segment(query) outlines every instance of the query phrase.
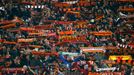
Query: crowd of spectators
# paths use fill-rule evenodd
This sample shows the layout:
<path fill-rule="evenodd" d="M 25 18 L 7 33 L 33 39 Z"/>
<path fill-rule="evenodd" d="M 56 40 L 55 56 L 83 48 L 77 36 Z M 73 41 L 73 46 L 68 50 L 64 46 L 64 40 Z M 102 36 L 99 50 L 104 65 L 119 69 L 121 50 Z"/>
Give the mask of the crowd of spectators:
<path fill-rule="evenodd" d="M 0 28 L 0 39 L 8 41 L 16 42 L 17 40 L 21 38 L 25 39 L 29 39 L 30 37 L 35 38 L 34 42 L 26 43 L 6 44 L 1 42 L 0 45 L 0 61 L 1 71 L 2 75 L 65 75 L 65 72 L 77 72 L 75 71 L 81 72 L 78 74 L 88 75 L 89 72 L 97 72 L 96 69 L 99 68 L 106 68 L 115 67 L 120 68 L 114 71 L 118 72 L 122 72 L 126 75 L 133 75 L 134 69 L 134 68 L 133 64 L 124 63 L 112 64 L 108 64 L 104 62 L 104 60 L 108 60 L 109 56 L 112 55 L 131 55 L 133 59 L 134 50 L 133 52 L 133 47 L 129 46 L 127 46 L 128 44 L 133 42 L 133 31 L 134 27 L 133 23 L 131 24 L 127 23 L 128 18 L 126 17 L 129 15 L 133 15 L 133 12 L 122 12 L 118 11 L 119 8 L 124 7 L 129 7 L 134 8 L 134 3 L 132 2 L 119 3 L 115 1 L 111 0 L 106 1 L 104 0 L 90 0 L 95 2 L 96 4 L 97 5 L 85 6 L 78 6 L 74 4 L 69 8 L 80 8 L 80 10 L 75 10 L 80 13 L 80 18 L 76 15 L 72 14 L 68 14 L 61 10 L 64 8 L 57 7 L 52 4 L 56 1 L 46 0 L 38 0 L 37 5 L 40 5 L 44 8 L 28 8 L 28 4 L 13 3 L 12 0 L 6 3 L 4 2 L 1 3 L 2 10 L 1 8 L 0 10 L 0 27 L 4 25 L 1 22 L 8 21 L 12 21 L 16 19 L 19 19 L 23 21 L 23 24 L 16 23 L 16 27 L 6 29 L 4 28 Z M 38 37 L 40 36 L 29 36 L 29 33 L 26 31 L 20 31 L 19 28 L 24 27 L 42 26 L 46 26 L 50 25 L 54 28 L 50 29 L 45 29 L 41 31 L 45 34 L 54 33 L 57 35 L 48 37 L 49 36 Z M 75 31 L 75 33 L 71 35 L 65 35 L 67 36 L 82 37 L 86 36 L 86 43 L 82 41 L 76 42 L 66 42 L 61 44 L 60 42 L 63 42 L 63 40 L 58 38 L 60 37 L 59 32 L 61 32 L 62 31 Z M 119 48 L 116 50 L 108 50 L 108 49 L 103 53 L 98 52 L 92 53 L 88 53 L 81 52 L 81 47 L 102 47 L 105 46 L 114 46 Z M 111 31 L 113 34 L 110 36 L 95 36 L 91 34 L 92 35 L 88 34 L 95 31 Z M 2 70 L 4 68 L 22 68 L 26 70 L 26 71 L 20 74 L 19 72 L 15 73 L 13 72 L 9 73 L 8 71 Z M 53 54 L 47 55 L 35 55 L 31 53 L 33 51 L 47 52 L 54 53 L 58 53 L 58 55 Z M 87 26 L 84 28 L 78 28 L 75 26 L 79 24 L 79 21 L 82 21 L 87 22 L 82 26 Z M 29 43 L 31 45 L 39 45 L 42 47 L 38 48 L 33 48 L 29 47 Z M 63 24 L 55 23 L 59 21 L 70 22 L 69 24 Z M 104 17 L 98 20 L 95 19 L 99 16 L 103 16 Z M 71 55 L 67 54 L 64 55 L 64 51 L 66 53 L 76 53 Z M 17 32 L 11 31 L 13 30 L 18 30 Z M 55 21 L 53 22 L 46 22 L 48 21 Z M 119 44 L 123 44 L 120 47 Z M 109 72 L 111 71 L 107 71 L 105 72 Z"/>

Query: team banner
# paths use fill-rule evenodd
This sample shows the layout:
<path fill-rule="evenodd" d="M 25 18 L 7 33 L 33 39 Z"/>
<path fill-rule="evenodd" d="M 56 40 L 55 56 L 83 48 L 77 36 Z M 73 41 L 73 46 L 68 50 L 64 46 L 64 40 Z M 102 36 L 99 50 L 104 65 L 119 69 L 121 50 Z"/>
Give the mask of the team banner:
<path fill-rule="evenodd" d="M 35 29 L 31 27 L 20 27 L 20 31 L 25 31 L 30 32 L 35 31 Z"/>
<path fill-rule="evenodd" d="M 21 43 L 32 42 L 33 42 L 37 39 L 33 38 L 25 39 L 21 38 L 23 39 L 18 39 L 17 43 L 18 42 Z"/>
<path fill-rule="evenodd" d="M 74 1 L 70 0 L 68 1 L 62 2 L 64 3 L 71 4 L 75 4 L 79 1 Z"/>
<path fill-rule="evenodd" d="M 23 68 L 4 68 L 3 67 L 2 72 L 13 73 L 25 73 L 26 70 Z"/>
<path fill-rule="evenodd" d="M 124 23 L 126 24 L 133 24 L 134 22 L 133 20 L 129 20 Z M 134 18 L 134 17 L 133 16 L 133 18 Z"/>
<path fill-rule="evenodd" d="M 77 44 L 81 44 L 80 43 L 89 45 L 89 42 L 88 41 L 84 41 L 80 40 L 82 41 L 78 40 L 80 41 L 73 40 L 71 41 L 66 41 L 58 42 L 57 41 L 56 46 L 59 45 L 63 45 L 67 43 Z"/>
<path fill-rule="evenodd" d="M 58 34 L 54 33 L 48 33 L 47 36 L 56 36 Z"/>
<path fill-rule="evenodd" d="M 44 24 L 51 24 L 55 22 L 57 20 L 44 20 Z"/>
<path fill-rule="evenodd" d="M 65 55 L 74 56 L 78 56 L 79 54 L 80 53 L 76 53 L 66 52 L 59 52 L 60 54 Z"/>
<path fill-rule="evenodd" d="M 79 11 L 81 9 L 79 8 L 64 8 L 63 10 L 64 12 L 73 11 Z"/>
<path fill-rule="evenodd" d="M 9 41 L 2 39 L 0 39 L 0 43 L 7 44 L 15 44 L 17 43 L 13 41 Z"/>
<path fill-rule="evenodd" d="M 105 48 L 103 47 L 80 47 L 80 49 L 84 52 L 105 52 Z"/>
<path fill-rule="evenodd" d="M 128 46 L 132 47 L 133 49 L 134 47 L 134 43 L 129 43 Z"/>
<path fill-rule="evenodd" d="M 96 5 L 96 2 L 91 1 L 93 2 L 89 1 L 91 2 L 85 1 L 81 1 L 76 4 L 79 6 L 91 6 Z"/>
<path fill-rule="evenodd" d="M 40 25 L 38 26 L 33 26 L 34 29 L 38 29 L 43 30 L 47 29 L 51 29 L 55 28 L 51 25 Z"/>
<path fill-rule="evenodd" d="M 2 26 L 0 26 L 0 28 L 6 29 L 16 27 L 17 23 L 21 25 L 23 25 L 23 22 L 20 18 L 16 17 L 15 19 L 8 21 L 7 20 L 0 22 L 0 24 L 2 24 Z"/>
<path fill-rule="evenodd" d="M 9 25 L 0 26 L 0 28 L 7 29 L 7 28 L 11 28 L 16 26 L 16 24 L 7 24 Z"/>
<path fill-rule="evenodd" d="M 118 47 L 114 46 L 105 46 L 105 49 L 108 50 L 115 50 L 120 49 Z"/>
<path fill-rule="evenodd" d="M 22 27 L 21 26 L 20 31 L 24 31 L 28 32 L 28 35 L 31 36 L 56 36 L 56 33 L 50 33 L 49 30 L 44 30 L 47 29 L 51 29 L 52 27 L 53 26 L 44 25 L 46 26 L 41 26 L 27 27 Z"/>
<path fill-rule="evenodd" d="M 94 72 L 89 72 L 88 75 L 124 75 L 124 73 L 120 72 L 102 72 L 98 73 L 96 72 L 92 73 Z"/>
<path fill-rule="evenodd" d="M 5 20 L 3 21 L 1 21 L 0 24 L 2 25 L 11 24 L 12 22 L 13 21 Z"/>
<path fill-rule="evenodd" d="M 75 25 L 74 28 L 85 28 L 89 27 L 85 24 L 78 24 L 80 25 Z"/>
<path fill-rule="evenodd" d="M 84 24 L 80 24 L 76 25 L 73 27 L 77 29 L 78 27 L 78 29 L 83 28 L 89 28 L 87 29 L 92 28 L 96 28 L 96 25 L 92 25 L 88 24 L 90 25 Z"/>
<path fill-rule="evenodd" d="M 0 43 L 4 41 L 4 39 L 0 39 Z"/>
<path fill-rule="evenodd" d="M 5 44 L 16 44 L 16 42 L 6 41 L 2 42 Z"/>
<path fill-rule="evenodd" d="M 105 15 L 96 15 L 96 20 L 101 20 L 104 16 Z"/>
<path fill-rule="evenodd" d="M 20 31 L 19 29 L 13 28 L 11 29 L 7 29 L 8 32 L 11 32 L 16 33 Z"/>
<path fill-rule="evenodd" d="M 58 53 L 54 52 L 49 53 L 49 52 L 37 51 L 32 51 L 31 53 L 34 55 L 54 55 L 58 56 Z"/>
<path fill-rule="evenodd" d="M 21 4 L 31 5 L 35 5 L 35 2 L 27 1 L 22 1 Z"/>
<path fill-rule="evenodd" d="M 35 32 L 43 30 L 46 30 L 53 29 L 53 26 L 51 25 L 40 25 L 42 26 L 38 26 L 28 27 L 20 27 L 20 31 Z"/>
<path fill-rule="evenodd" d="M 112 34 L 112 32 L 110 31 L 100 31 L 98 32 L 90 32 L 90 34 L 92 34 L 96 36 L 111 36 Z"/>
<path fill-rule="evenodd" d="M 59 35 L 70 35 L 74 34 L 75 31 L 69 30 L 71 31 L 63 31 L 59 32 Z"/>
<path fill-rule="evenodd" d="M 29 47 L 34 48 L 41 48 L 43 46 L 37 45 L 29 45 Z"/>
<path fill-rule="evenodd" d="M 117 63 L 113 60 L 103 60 L 104 63 L 109 64 L 115 64 Z"/>
<path fill-rule="evenodd" d="M 78 21 L 74 22 L 74 28 L 88 28 L 89 24 L 88 26 L 88 21 L 82 20 L 80 21 Z M 90 27 L 89 26 L 89 28 L 90 28 Z"/>
<path fill-rule="evenodd" d="M 109 60 L 132 60 L 132 59 L 131 55 L 111 55 L 110 57 L 109 55 Z"/>
<path fill-rule="evenodd" d="M 12 20 L 5 20 L 0 22 L 1 25 L 3 25 L 14 24 L 12 23 L 17 24 L 15 23 L 23 24 L 23 21 L 19 18 L 17 17 Z"/>
<path fill-rule="evenodd" d="M 75 24 L 80 24 L 78 25 L 84 24 L 88 24 L 88 21 L 84 20 L 79 20 L 81 21 L 76 21 Z"/>
<path fill-rule="evenodd" d="M 60 39 L 65 42 L 65 41 L 69 41 L 67 42 L 71 41 L 72 42 L 83 41 L 83 42 L 86 41 L 86 36 L 78 36 L 80 37 L 76 36 L 61 36 Z"/>
<path fill-rule="evenodd" d="M 131 15 L 122 16 L 121 18 L 126 19 L 129 19 L 134 18 L 134 15 L 133 14 Z M 128 21 L 129 21 L 130 20 L 128 20 Z M 133 20 L 132 19 L 132 21 L 133 21 Z"/>
<path fill-rule="evenodd" d="M 66 14 L 72 14 L 78 16 L 76 17 L 80 17 L 80 12 L 69 11 L 68 10 Z"/>
<path fill-rule="evenodd" d="M 71 23 L 73 23 L 73 21 L 55 21 L 54 23 L 56 24 L 67 25 Z"/>
<path fill-rule="evenodd" d="M 35 35 L 40 36 L 44 36 L 44 32 L 32 32 L 28 33 L 29 35 L 30 36 L 37 36 Z"/>
<path fill-rule="evenodd" d="M 124 12 L 134 12 L 134 8 L 120 8 L 117 10 Z"/>
<path fill-rule="evenodd" d="M 115 0 L 118 2 L 134 2 L 134 0 Z"/>
<path fill-rule="evenodd" d="M 112 72 L 116 70 L 118 70 L 120 69 L 115 67 L 111 67 L 109 68 L 97 68 L 96 70 L 97 72 L 108 71 L 112 71 Z"/>
<path fill-rule="evenodd" d="M 61 2 L 58 2 L 54 3 L 55 8 L 56 7 L 60 7 L 60 8 L 64 7 L 68 7 L 72 5 L 70 4 Z"/>

